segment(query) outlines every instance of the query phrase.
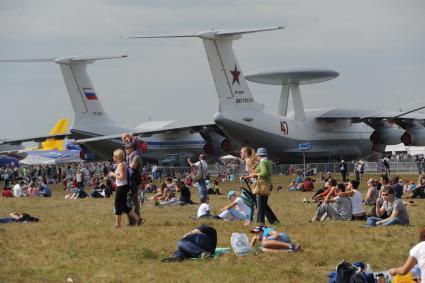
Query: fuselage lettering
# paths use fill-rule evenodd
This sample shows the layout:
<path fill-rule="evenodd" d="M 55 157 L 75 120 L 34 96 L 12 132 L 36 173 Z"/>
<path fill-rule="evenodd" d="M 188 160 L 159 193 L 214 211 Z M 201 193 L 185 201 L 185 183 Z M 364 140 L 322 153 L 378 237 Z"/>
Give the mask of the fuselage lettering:
<path fill-rule="evenodd" d="M 253 98 L 248 98 L 245 97 L 241 98 L 236 98 L 235 102 L 238 103 L 248 103 L 253 102 Z"/>
<path fill-rule="evenodd" d="M 281 131 L 284 135 L 288 135 L 288 124 L 284 121 L 280 121 L 280 127 Z"/>

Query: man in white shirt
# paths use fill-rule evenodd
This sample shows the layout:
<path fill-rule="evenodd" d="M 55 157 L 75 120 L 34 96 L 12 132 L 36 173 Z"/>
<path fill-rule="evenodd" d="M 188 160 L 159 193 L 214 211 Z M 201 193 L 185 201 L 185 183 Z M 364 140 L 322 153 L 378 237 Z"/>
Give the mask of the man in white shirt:
<path fill-rule="evenodd" d="M 24 181 L 21 181 L 15 185 L 12 190 L 13 190 L 13 196 L 16 197 L 21 197 L 25 194 L 23 194 Z"/>
<path fill-rule="evenodd" d="M 198 189 L 200 197 L 200 199 L 208 197 L 207 196 L 207 188 L 205 182 L 206 179 L 208 174 L 208 166 L 205 160 L 204 161 L 205 157 L 204 154 L 200 154 L 199 157 L 199 161 L 195 163 L 190 162 L 192 161 L 188 157 L 188 162 L 191 167 L 196 167 L 196 172 L 197 172 L 194 178 L 194 179 L 198 184 Z"/>
<path fill-rule="evenodd" d="M 219 217 L 226 220 L 229 215 L 230 214 L 234 220 L 244 220 L 248 221 L 249 219 L 249 209 L 247 205 L 246 205 L 241 197 L 237 197 L 236 193 L 235 191 L 231 191 L 227 194 L 227 198 L 232 202 L 228 205 L 227 205 L 221 209 L 221 214 L 219 214 Z"/>

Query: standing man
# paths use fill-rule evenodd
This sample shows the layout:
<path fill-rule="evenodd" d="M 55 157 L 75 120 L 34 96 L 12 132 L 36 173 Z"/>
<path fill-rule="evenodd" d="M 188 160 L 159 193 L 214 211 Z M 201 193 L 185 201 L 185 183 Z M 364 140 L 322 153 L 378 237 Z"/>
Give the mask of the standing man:
<path fill-rule="evenodd" d="M 196 167 L 196 174 L 194 178 L 194 179 L 198 184 L 198 188 L 200 199 L 206 198 L 207 196 L 207 188 L 205 183 L 206 177 L 208 173 L 208 166 L 205 160 L 205 155 L 200 153 L 199 157 L 199 161 L 195 163 L 190 162 L 192 161 L 188 157 L 188 162 L 191 167 Z"/>
<path fill-rule="evenodd" d="M 343 181 L 344 182 L 348 181 L 347 180 L 347 165 L 344 160 L 341 160 L 340 164 L 339 166 Z"/>
<path fill-rule="evenodd" d="M 128 193 L 127 200 L 129 202 L 130 206 L 135 213 L 140 217 L 140 213 L 139 196 L 138 194 L 142 180 L 141 176 L 142 164 L 142 160 L 140 156 L 135 149 L 135 143 L 129 142 L 124 144 L 126 156 L 126 162 L 128 166 L 128 174 L 129 174 L 128 178 L 130 189 Z M 129 225 L 132 226 L 136 225 L 136 221 L 132 217 L 128 217 Z M 142 217 L 141 224 L 144 220 Z"/>

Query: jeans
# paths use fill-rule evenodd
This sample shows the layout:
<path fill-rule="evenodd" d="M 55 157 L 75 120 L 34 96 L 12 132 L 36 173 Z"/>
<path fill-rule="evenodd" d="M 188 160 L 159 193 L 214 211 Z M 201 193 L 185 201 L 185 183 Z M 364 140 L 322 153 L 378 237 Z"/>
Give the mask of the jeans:
<path fill-rule="evenodd" d="M 177 245 L 178 250 L 174 253 L 174 257 L 187 258 L 195 258 L 200 256 L 202 252 L 206 252 L 209 249 L 210 243 L 209 239 L 207 235 L 202 233 L 200 234 L 195 234 L 189 235 L 179 241 Z"/>
<path fill-rule="evenodd" d="M 221 218 L 226 219 L 230 213 L 233 219 L 238 220 L 248 220 L 248 215 L 244 215 L 240 212 L 234 208 L 230 208 L 230 209 L 224 211 L 218 216 Z"/>
<path fill-rule="evenodd" d="M 205 198 L 206 198 L 208 194 L 207 193 L 207 188 L 205 182 L 205 181 L 206 180 L 202 179 L 197 182 L 198 184 L 198 188 L 200 199 Z"/>
<path fill-rule="evenodd" d="M 400 225 L 408 225 L 409 223 L 409 221 L 403 220 L 397 217 L 393 218 L 392 218 L 381 225 L 383 226 L 387 226 L 399 224 Z M 382 218 L 376 217 L 368 217 L 367 220 L 366 225 L 369 226 L 377 226 L 376 223 L 376 222 L 384 220 Z"/>

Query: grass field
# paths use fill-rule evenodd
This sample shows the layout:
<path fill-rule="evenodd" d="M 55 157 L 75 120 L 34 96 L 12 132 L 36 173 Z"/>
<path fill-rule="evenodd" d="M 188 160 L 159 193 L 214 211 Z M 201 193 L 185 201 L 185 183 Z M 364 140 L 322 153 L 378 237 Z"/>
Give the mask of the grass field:
<path fill-rule="evenodd" d="M 69 276 L 75 282 L 261 282 L 327 282 L 327 275 L 341 260 L 369 262 L 374 270 L 384 270 L 403 263 L 411 247 L 417 242 L 418 230 L 424 223 L 425 200 L 415 200 L 417 205 L 409 208 L 411 223 L 409 227 L 363 228 L 364 222 L 343 222 L 307 223 L 316 210 L 315 204 L 303 204 L 302 199 L 311 197 L 311 193 L 281 191 L 272 193 L 269 203 L 282 223 L 276 228 L 289 234 L 293 240 L 303 245 L 303 253 L 262 254 L 255 256 L 239 257 L 229 254 L 215 260 L 201 260 L 178 263 L 161 263 L 161 258 L 171 255 L 180 237 L 200 223 L 190 218 L 196 215 L 197 205 L 181 207 L 158 208 L 148 201 L 142 211 L 146 222 L 143 227 L 113 229 L 113 199 L 84 199 L 72 201 L 64 200 L 65 193 L 60 186 L 52 186 L 54 195 L 52 199 L 44 198 L 0 199 L 0 216 L 4 217 L 14 211 L 23 211 L 40 218 L 42 222 L 23 224 L 1 224 L 0 229 L 0 282 L 65 282 Z M 248 228 L 237 222 L 204 221 L 218 229 L 218 247 L 230 247 L 231 232 L 248 232 Z M 211 196 L 211 206 L 216 214 L 227 201 L 225 196 Z M 286 187 L 290 178 L 275 176 L 274 181 L 276 186 L 280 184 Z M 224 184 L 220 187 L 225 192 L 239 187 L 237 182 Z M 194 201 L 198 200 L 197 193 L 192 192 Z M 362 184 L 361 190 L 364 196 L 366 187 Z M 417 179 L 413 174 L 410 179 Z"/>

